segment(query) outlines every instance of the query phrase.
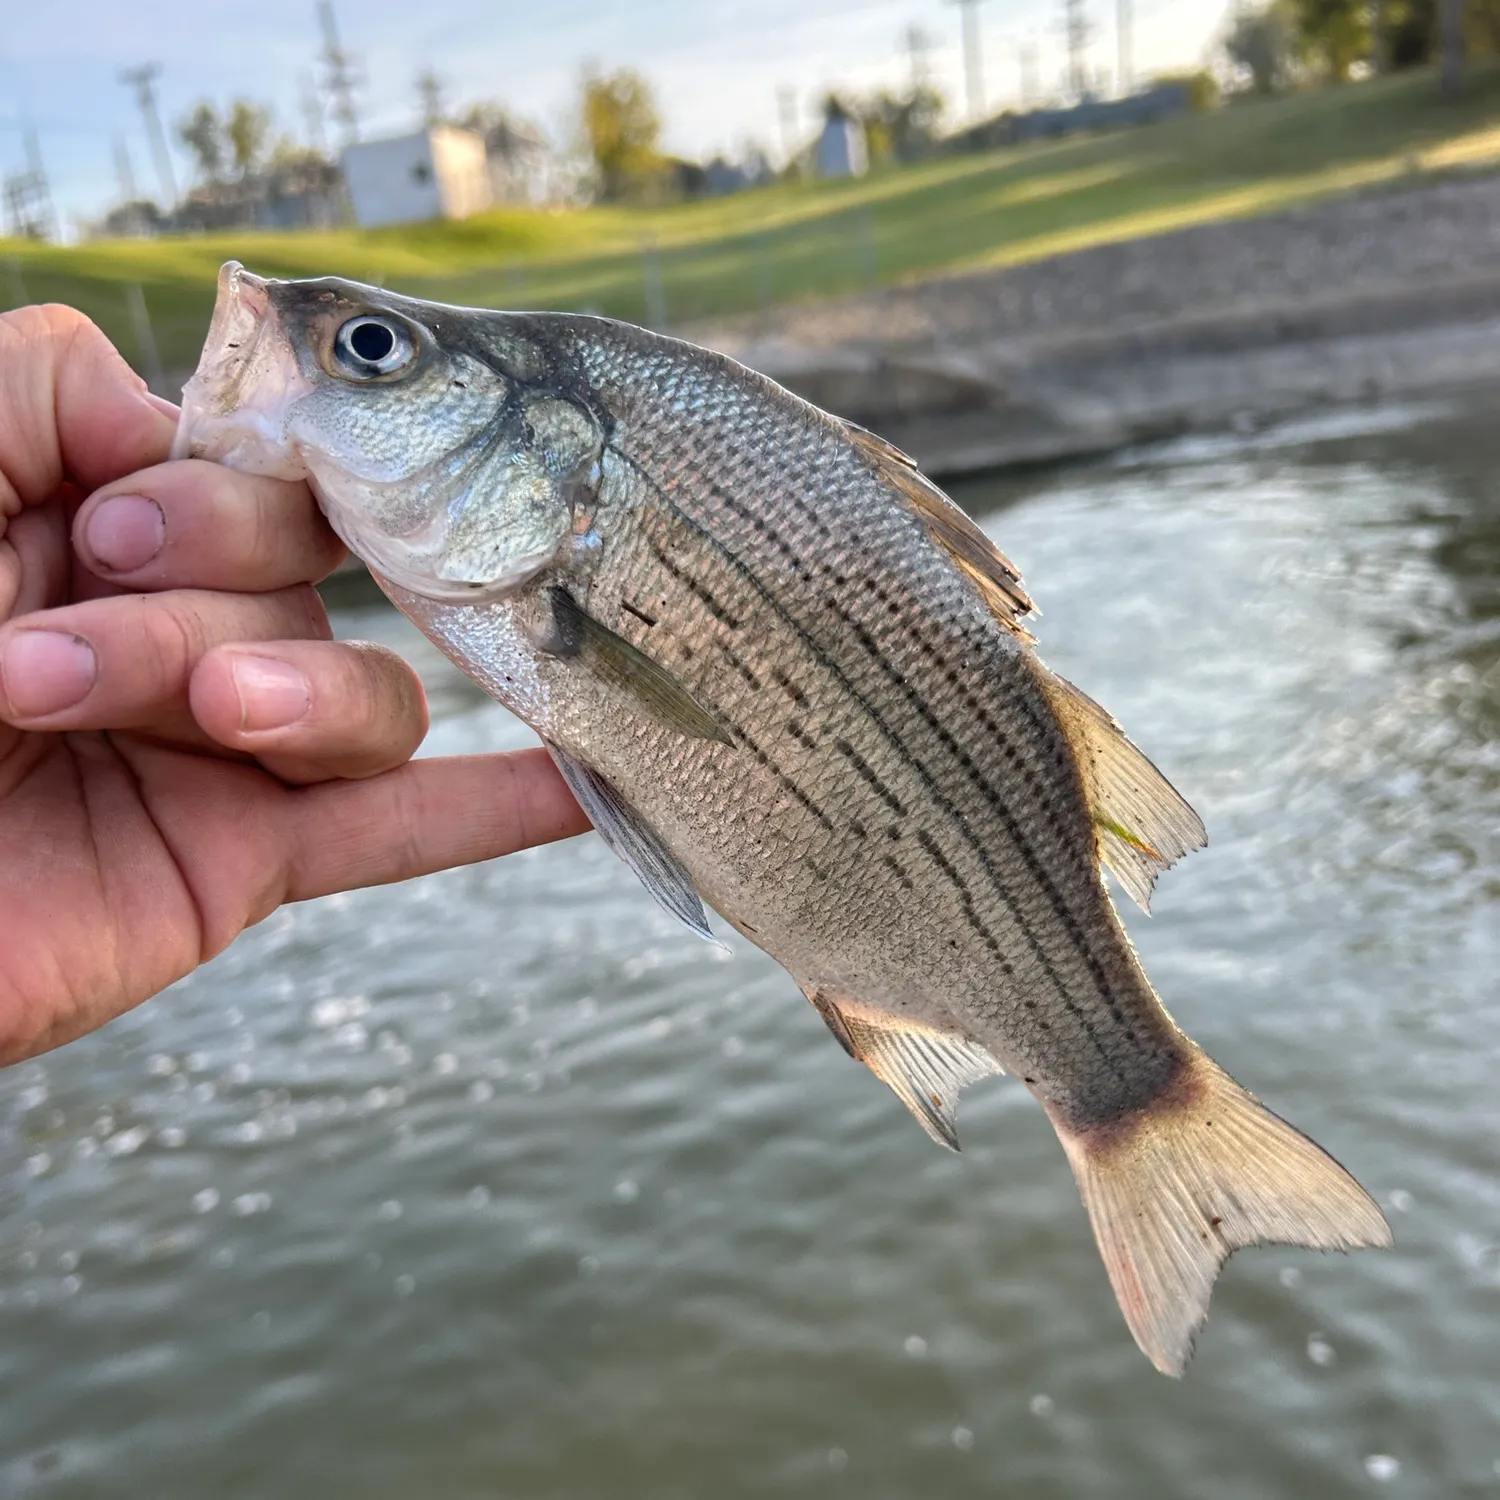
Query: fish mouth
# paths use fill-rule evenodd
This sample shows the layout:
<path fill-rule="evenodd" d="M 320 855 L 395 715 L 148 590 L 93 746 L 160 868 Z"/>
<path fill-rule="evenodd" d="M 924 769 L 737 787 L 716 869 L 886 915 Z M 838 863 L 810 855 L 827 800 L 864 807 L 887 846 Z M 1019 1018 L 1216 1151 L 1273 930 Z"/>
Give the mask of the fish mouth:
<path fill-rule="evenodd" d="M 205 458 L 243 472 L 285 479 L 305 479 L 308 469 L 288 438 L 287 421 L 293 405 L 315 387 L 303 373 L 270 295 L 271 283 L 247 271 L 239 262 L 229 261 L 220 269 L 215 307 L 198 367 L 184 387 L 182 411 L 171 452 L 172 459 Z"/>

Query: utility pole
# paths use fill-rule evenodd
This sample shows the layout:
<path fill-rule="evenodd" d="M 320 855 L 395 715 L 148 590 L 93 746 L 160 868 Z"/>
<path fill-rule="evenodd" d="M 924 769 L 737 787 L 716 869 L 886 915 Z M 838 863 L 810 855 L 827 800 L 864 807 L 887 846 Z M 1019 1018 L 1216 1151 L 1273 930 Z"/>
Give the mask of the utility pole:
<path fill-rule="evenodd" d="M 1439 0 L 1441 44 L 1441 87 L 1444 94 L 1450 97 L 1457 95 L 1461 87 L 1463 54 L 1463 11 L 1462 0 Z"/>
<path fill-rule="evenodd" d="M 971 122 L 977 123 L 983 118 L 984 104 L 983 68 L 978 20 L 978 6 L 982 0 L 951 0 L 960 7 L 962 18 L 962 29 L 968 111 Z"/>
<path fill-rule="evenodd" d="M 799 128 L 796 90 L 789 86 L 782 86 L 777 89 L 779 123 L 785 160 L 787 165 L 791 164 L 796 154 Z"/>
<path fill-rule="evenodd" d="M 429 66 L 417 74 L 416 87 L 424 125 L 429 128 L 442 124 L 445 118 L 443 99 L 443 83 L 436 70 Z"/>
<path fill-rule="evenodd" d="M 161 72 L 159 64 L 147 63 L 124 71 L 119 75 L 121 82 L 135 89 L 137 102 L 142 113 L 153 154 L 161 188 L 165 199 L 163 206 L 168 214 L 177 206 L 178 190 L 167 141 L 160 119 L 154 87 L 154 82 Z"/>
<path fill-rule="evenodd" d="M 324 107 L 314 79 L 309 72 L 299 73 L 300 105 L 309 147 L 320 157 L 327 157 Z"/>
<path fill-rule="evenodd" d="M 128 204 L 139 201 L 139 194 L 134 175 L 133 166 L 125 139 L 120 134 L 114 137 L 114 152 L 117 181 L 121 203 Z"/>
<path fill-rule="evenodd" d="M 920 26 L 913 24 L 907 28 L 903 38 L 909 59 L 910 93 L 914 97 L 926 87 L 928 79 L 928 55 L 931 45 L 931 38 Z"/>
<path fill-rule="evenodd" d="M 1117 0 L 1116 26 L 1117 30 L 1117 92 L 1123 98 L 1132 92 L 1133 83 L 1132 30 L 1133 23 L 1132 0 Z"/>
<path fill-rule="evenodd" d="M 1086 67 L 1086 52 L 1091 26 L 1084 12 L 1084 0 L 1063 0 L 1064 10 L 1063 28 L 1067 46 L 1069 91 L 1076 102 L 1082 100 L 1088 91 L 1088 81 Z"/>
<path fill-rule="evenodd" d="M 354 91 L 360 82 L 357 60 L 341 46 L 332 0 L 319 0 L 318 11 L 324 44 L 321 56 L 326 71 L 325 87 L 332 101 L 331 113 L 340 126 L 344 145 L 351 145 L 359 140 L 358 112 L 354 101 Z"/>
<path fill-rule="evenodd" d="M 1019 61 L 1021 102 L 1028 109 L 1035 105 L 1038 97 L 1037 80 L 1037 46 L 1034 39 L 1029 39 L 1021 44 L 1018 55 Z"/>
<path fill-rule="evenodd" d="M 57 238 L 60 227 L 51 193 L 50 182 L 42 161 L 36 129 L 28 126 L 25 133 L 25 150 L 28 172 L 33 182 L 38 206 L 50 238 Z"/>

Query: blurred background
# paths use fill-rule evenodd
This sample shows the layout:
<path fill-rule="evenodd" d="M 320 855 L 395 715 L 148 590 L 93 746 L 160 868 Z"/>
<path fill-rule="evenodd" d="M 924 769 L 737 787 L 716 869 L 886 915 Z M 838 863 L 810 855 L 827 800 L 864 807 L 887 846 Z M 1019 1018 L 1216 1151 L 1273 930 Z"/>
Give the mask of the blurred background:
<path fill-rule="evenodd" d="M 842 1056 L 782 971 L 739 939 L 723 954 L 678 933 L 594 837 L 442 876 L 285 909 L 166 995 L 97 1035 L 0 1076 L 0 1495 L 34 1497 L 763 1496 L 1451 1497 L 1500 1493 L 1500 922 L 1500 0 L 877 0 L 427 5 L 61 1 L 7 13 L 0 45 L 0 307 L 51 298 L 86 309 L 158 390 L 175 396 L 196 358 L 223 258 L 272 274 L 342 274 L 445 301 L 605 312 L 723 348 L 911 450 L 1019 563 L 1038 602 L 1042 655 L 1106 705 L 1206 818 L 1211 845 L 1162 880 L 1154 918 L 1127 917 L 1147 968 L 1177 1019 L 1243 1082 L 1344 1159 L 1387 1208 L 1398 1248 L 1350 1259 L 1262 1249 L 1232 1264 L 1187 1381 L 1155 1376 L 1121 1325 L 1051 1127 L 1004 1078 L 967 1096 L 960 1158 L 936 1151 L 879 1084 Z M 520 746 L 531 733 L 444 664 L 355 572 L 327 589 L 339 634 L 391 642 L 420 665 L 434 705 L 429 754 Z"/>

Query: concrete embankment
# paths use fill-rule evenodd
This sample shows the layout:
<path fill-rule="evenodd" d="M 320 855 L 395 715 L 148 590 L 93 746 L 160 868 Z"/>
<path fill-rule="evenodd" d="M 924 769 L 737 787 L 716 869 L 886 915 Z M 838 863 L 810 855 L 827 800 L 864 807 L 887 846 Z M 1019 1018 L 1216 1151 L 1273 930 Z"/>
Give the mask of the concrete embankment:
<path fill-rule="evenodd" d="M 1030 264 L 963 275 L 778 313 L 755 324 L 703 326 L 685 333 L 734 355 L 823 406 L 877 429 L 938 475 L 1062 460 L 1192 431 L 1249 430 L 1304 413 L 1371 401 L 1500 386 L 1500 176 L 1486 175 L 1423 184 L 1258 219 L 1216 224 L 1081 251 Z"/>

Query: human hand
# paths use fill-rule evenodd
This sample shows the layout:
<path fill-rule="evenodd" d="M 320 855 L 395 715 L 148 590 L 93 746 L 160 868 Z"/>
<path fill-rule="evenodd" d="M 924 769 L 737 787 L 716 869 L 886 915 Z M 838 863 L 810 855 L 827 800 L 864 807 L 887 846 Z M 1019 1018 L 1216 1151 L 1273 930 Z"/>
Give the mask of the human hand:
<path fill-rule="evenodd" d="M 96 328 L 72 309 L 49 306 L 0 315 L 0 695 L 0 1063 L 16 1061 L 91 1031 L 189 972 L 283 903 L 464 864 L 584 831 L 588 825 L 543 751 L 409 762 L 427 728 L 425 698 L 415 673 L 389 650 L 334 641 L 313 584 L 343 556 L 304 485 L 244 476 L 201 461 L 165 463 L 176 423 L 172 407 L 152 397 Z"/>

